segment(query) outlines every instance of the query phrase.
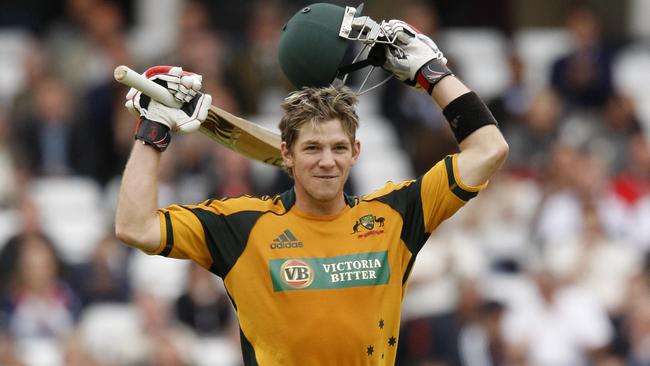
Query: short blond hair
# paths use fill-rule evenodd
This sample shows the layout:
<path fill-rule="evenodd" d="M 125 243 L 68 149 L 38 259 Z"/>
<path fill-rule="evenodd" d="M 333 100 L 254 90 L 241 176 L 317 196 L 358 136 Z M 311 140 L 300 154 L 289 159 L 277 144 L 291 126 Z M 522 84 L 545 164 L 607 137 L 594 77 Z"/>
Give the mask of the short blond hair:
<path fill-rule="evenodd" d="M 287 149 L 291 150 L 301 127 L 306 123 L 317 124 L 338 118 L 344 131 L 353 146 L 359 124 L 359 119 L 355 108 L 358 101 L 357 96 L 346 86 L 338 87 L 328 86 L 319 88 L 305 87 L 290 94 L 286 97 L 281 106 L 285 112 L 279 124 L 282 141 L 286 143 Z"/>

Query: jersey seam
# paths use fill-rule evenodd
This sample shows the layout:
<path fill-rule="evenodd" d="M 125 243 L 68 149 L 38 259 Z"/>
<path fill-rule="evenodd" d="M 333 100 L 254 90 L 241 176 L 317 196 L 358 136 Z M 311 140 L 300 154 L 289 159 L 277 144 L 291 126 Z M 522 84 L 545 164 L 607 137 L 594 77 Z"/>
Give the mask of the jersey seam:
<path fill-rule="evenodd" d="M 219 213 L 208 210 L 208 211 L 218 215 L 228 216 L 231 215 L 244 212 L 257 212 L 263 215 L 269 213 L 271 213 L 277 216 L 282 216 L 287 214 L 291 210 L 287 210 L 283 205 L 284 212 L 278 213 L 271 209 L 258 210 L 250 209 L 244 209 L 232 212 L 227 214 L 222 212 Z M 179 206 L 191 211 L 193 210 L 185 205 L 181 205 Z M 244 195 L 251 198 L 259 199 L 259 197 Z M 222 200 L 218 200 L 219 202 L 223 202 L 227 200 L 226 198 Z M 213 206 L 207 205 L 205 206 L 210 208 Z M 235 198 L 244 197 L 244 196 L 235 197 Z M 213 201 L 215 200 L 210 200 Z M 196 207 L 199 208 L 201 207 Z"/>
<path fill-rule="evenodd" d="M 166 257 L 170 254 L 173 248 L 174 244 L 173 232 L 173 228 L 169 211 L 164 212 L 166 231 L 166 241 L 164 249 L 160 253 L 159 255 Z"/>
<path fill-rule="evenodd" d="M 479 191 L 468 191 L 461 186 L 464 185 L 459 179 L 456 179 L 454 169 L 453 156 L 447 156 L 444 161 L 445 165 L 445 168 L 448 180 L 448 188 L 454 195 L 460 199 L 465 202 L 469 201 L 477 195 Z"/>
<path fill-rule="evenodd" d="M 241 210 L 229 214 L 217 213 L 211 211 L 207 211 L 215 215 L 222 216 L 227 216 L 235 214 L 246 213 L 259 213 L 259 217 L 255 221 L 255 222 L 251 227 L 249 232 L 249 236 L 244 244 L 241 252 L 237 258 L 226 272 L 223 273 L 222 279 L 226 280 L 225 279 L 230 272 L 235 266 L 243 255 L 248 246 L 250 239 L 250 233 L 257 224 L 264 214 L 272 213 L 278 216 L 281 216 L 287 213 L 289 211 L 286 211 L 282 214 L 278 214 L 270 210 L 261 211 L 253 210 Z M 208 240 L 206 236 L 204 239 L 204 243 L 208 250 L 210 254 L 212 263 L 211 267 L 211 271 L 216 274 L 219 272 L 215 266 L 216 265 L 215 260 L 217 256 L 218 252 L 212 252 L 217 250 L 217 248 L 211 248 L 208 244 Z M 179 206 L 191 212 L 199 221 L 204 231 L 204 237 L 207 233 L 203 222 L 200 218 L 192 209 L 183 205 Z M 204 209 L 197 207 L 197 209 Z"/>

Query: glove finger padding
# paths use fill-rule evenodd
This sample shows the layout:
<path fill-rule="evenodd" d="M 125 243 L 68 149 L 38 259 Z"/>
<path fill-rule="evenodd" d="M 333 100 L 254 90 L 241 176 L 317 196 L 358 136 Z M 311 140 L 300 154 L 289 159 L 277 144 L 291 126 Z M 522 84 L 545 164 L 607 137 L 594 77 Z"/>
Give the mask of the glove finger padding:
<path fill-rule="evenodd" d="M 436 54 L 436 58 L 444 60 L 445 65 L 447 61 L 433 40 L 418 30 L 413 26 L 401 20 L 391 20 L 386 23 L 386 31 L 390 34 L 396 34 L 397 41 L 402 45 L 406 45 L 410 43 L 412 37 L 414 37 L 421 41 L 425 44 Z"/>
<path fill-rule="evenodd" d="M 387 37 L 396 39 L 394 43 L 386 47 L 386 62 L 383 67 L 397 78 L 416 88 L 424 88 L 430 93 L 434 84 L 444 77 L 451 74 L 446 65 L 447 61 L 446 59 L 433 40 L 418 31 L 407 23 L 400 20 L 391 20 L 383 24 L 383 30 Z M 434 74 L 428 73 L 424 79 L 421 71 L 427 64 Z M 437 76 L 436 79 L 428 81 L 424 80 L 431 75 Z M 419 84 L 425 84 L 425 87 Z"/>
<path fill-rule="evenodd" d="M 202 75 L 192 74 L 190 75 L 184 75 L 178 79 L 178 83 L 174 82 L 169 82 L 167 87 L 177 100 L 181 101 L 184 103 L 191 101 L 195 97 L 202 86 Z"/>
<path fill-rule="evenodd" d="M 408 44 L 411 37 L 413 37 L 420 32 L 406 22 L 399 20 L 389 20 L 384 26 L 384 31 L 391 36 L 391 38 L 396 36 L 397 41 L 403 45 Z"/>
<path fill-rule="evenodd" d="M 142 115 L 141 111 L 140 102 L 140 97 L 142 93 L 138 90 L 134 88 L 130 88 L 130 89 L 126 95 L 126 99 L 125 106 L 130 113 L 134 116 L 138 118 Z"/>
<path fill-rule="evenodd" d="M 168 89 L 175 99 L 183 103 L 186 103 L 190 101 L 195 97 L 202 87 L 202 76 L 200 75 L 185 71 L 181 67 L 175 66 L 155 66 L 148 69 L 144 72 L 144 76 L 158 83 Z"/>

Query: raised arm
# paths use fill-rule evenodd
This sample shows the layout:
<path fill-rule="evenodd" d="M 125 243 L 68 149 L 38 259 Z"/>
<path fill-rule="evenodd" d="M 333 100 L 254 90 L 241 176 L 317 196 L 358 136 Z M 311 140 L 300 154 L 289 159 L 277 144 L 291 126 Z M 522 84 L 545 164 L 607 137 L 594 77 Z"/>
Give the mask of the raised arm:
<path fill-rule="evenodd" d="M 508 146 L 503 136 L 497 127 L 496 121 L 480 98 L 451 73 L 446 64 L 447 60 L 431 39 L 419 32 L 403 21 L 390 20 L 383 29 L 389 38 L 396 38 L 395 44 L 386 48 L 386 61 L 384 68 L 391 72 L 399 79 L 416 88 L 425 90 L 441 108 L 451 127 L 462 150 L 458 157 L 458 167 L 460 179 L 467 185 L 476 186 L 485 183 L 502 165 L 508 154 Z"/>
<path fill-rule="evenodd" d="M 157 208 L 158 173 L 161 153 L 166 149 L 171 139 L 171 132 L 194 132 L 206 117 L 211 101 L 211 95 L 199 93 L 201 77 L 199 75 L 183 72 L 180 67 L 151 67 L 144 75 L 166 86 L 179 101 L 186 102 L 181 109 L 168 107 L 161 104 L 132 88 L 127 95 L 126 108 L 139 118 L 136 130 L 136 140 L 122 177 L 116 213 L 115 225 L 116 237 L 126 244 L 148 252 L 153 252 L 160 246 L 161 236 L 161 226 Z"/>
<path fill-rule="evenodd" d="M 123 173 L 116 212 L 115 225 L 116 235 L 119 240 L 128 245 L 150 252 L 158 248 L 161 238 L 160 225 L 157 210 L 157 191 L 158 187 L 157 180 L 161 153 L 150 147 L 136 140 Z"/>
<path fill-rule="evenodd" d="M 497 126 L 491 123 L 483 124 L 490 121 L 481 120 L 474 122 L 460 119 L 459 123 L 476 124 L 477 129 L 470 131 L 466 129 L 465 133 L 469 132 L 466 137 L 459 139 L 458 130 L 464 126 L 451 127 L 459 141 L 461 151 L 458 157 L 458 167 L 460 179 L 467 185 L 476 186 L 483 184 L 499 169 L 507 157 L 508 153 L 508 145 Z M 450 75 L 439 81 L 433 88 L 432 97 L 443 110 L 447 118 L 453 121 L 454 117 L 450 117 L 447 107 L 453 102 L 459 104 L 462 113 L 462 103 L 474 103 L 473 108 L 484 107 L 485 112 L 488 108 L 472 93 L 463 83 L 454 76 Z M 473 114 L 466 118 L 481 118 L 479 113 Z M 491 115 L 485 119 L 493 118 Z"/>

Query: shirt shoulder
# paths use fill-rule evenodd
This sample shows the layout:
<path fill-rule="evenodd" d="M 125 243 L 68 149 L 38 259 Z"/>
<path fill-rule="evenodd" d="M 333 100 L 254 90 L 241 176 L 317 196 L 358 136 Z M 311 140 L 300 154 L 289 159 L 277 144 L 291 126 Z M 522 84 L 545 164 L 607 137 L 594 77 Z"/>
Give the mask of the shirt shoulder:
<path fill-rule="evenodd" d="M 281 215 L 289 211 L 284 205 L 280 195 L 270 196 L 253 196 L 245 195 L 232 198 L 212 199 L 195 206 L 188 206 L 192 208 L 197 208 L 228 216 L 247 211 L 252 212 L 266 213 L 267 212 Z"/>
<path fill-rule="evenodd" d="M 384 186 L 368 194 L 361 197 L 359 201 L 369 201 L 377 199 L 392 194 L 405 188 L 409 187 L 414 184 L 417 180 L 410 180 L 406 181 L 398 182 L 396 183 L 391 181 L 387 182 Z"/>

